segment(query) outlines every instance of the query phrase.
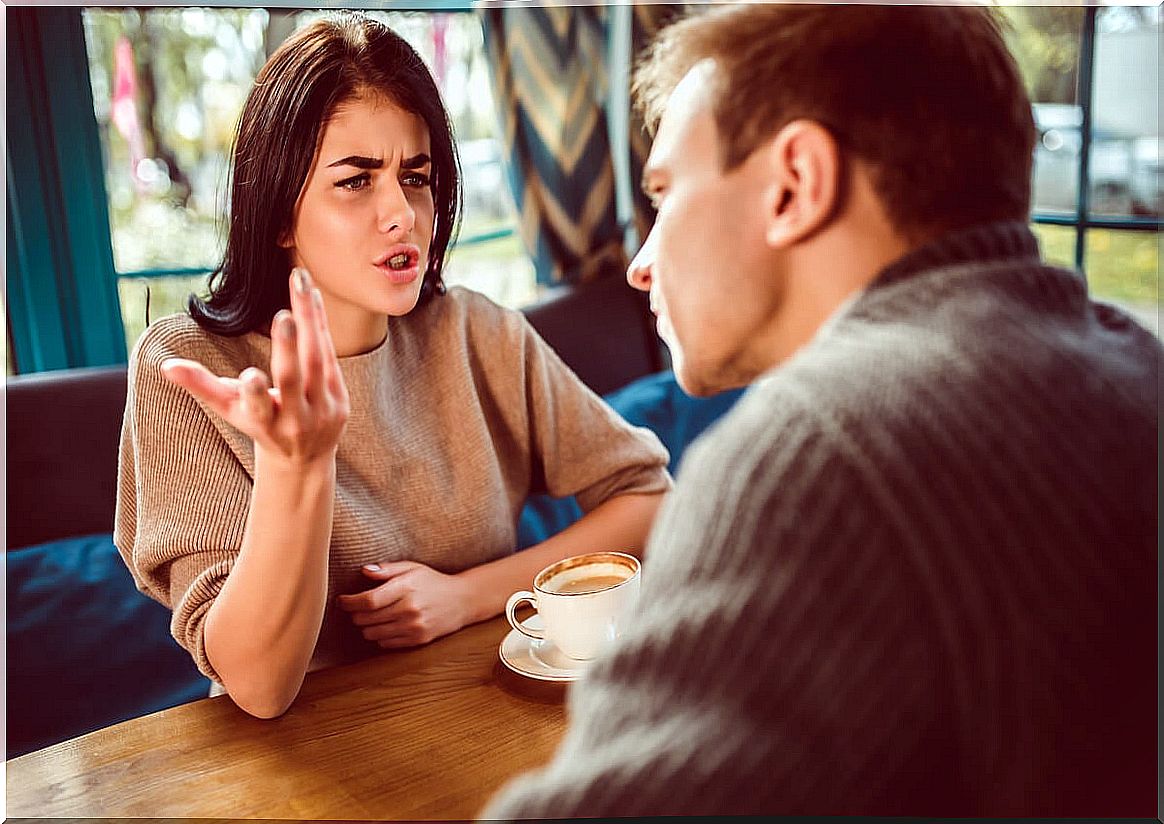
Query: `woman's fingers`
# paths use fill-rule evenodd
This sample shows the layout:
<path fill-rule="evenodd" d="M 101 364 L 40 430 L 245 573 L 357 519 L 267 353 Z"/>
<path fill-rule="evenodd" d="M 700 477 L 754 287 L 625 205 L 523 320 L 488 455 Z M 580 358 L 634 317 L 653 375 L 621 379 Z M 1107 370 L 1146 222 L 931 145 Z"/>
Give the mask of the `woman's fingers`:
<path fill-rule="evenodd" d="M 319 332 L 318 312 L 312 297 L 314 290 L 309 273 L 300 266 L 292 270 L 290 278 L 290 293 L 292 310 L 297 321 L 297 344 L 303 397 L 310 403 L 318 402 L 321 389 L 324 385 L 323 364 L 323 350 Z"/>
<path fill-rule="evenodd" d="M 237 380 L 217 377 L 201 364 L 192 360 L 177 358 L 167 358 L 161 365 L 161 370 L 164 377 L 185 389 L 197 399 L 204 403 L 217 414 L 224 418 L 229 418 L 233 407 L 239 399 L 239 385 Z"/>
<path fill-rule="evenodd" d="M 275 402 L 268 378 L 261 370 L 253 367 L 247 369 L 236 379 L 216 376 L 201 364 L 187 359 L 169 358 L 161 366 L 163 374 L 168 380 L 182 387 L 230 424 L 257 441 L 266 441 L 275 412 Z"/>
<path fill-rule="evenodd" d="M 356 626 L 367 627 L 392 623 L 398 621 L 414 620 L 416 616 L 416 610 L 412 608 L 406 599 L 402 597 L 394 603 L 381 608 L 368 611 L 358 611 L 351 613 L 351 620 Z"/>
<path fill-rule="evenodd" d="M 170 358 L 162 367 L 166 378 L 186 389 L 205 405 L 263 446 L 296 460 L 315 459 L 333 451 L 348 414 L 348 396 L 328 328 L 322 298 L 307 271 L 297 266 L 290 276 L 291 311 L 281 310 L 272 318 L 270 380 L 259 368 L 248 368 L 237 379 L 217 378 L 198 362 Z"/>
<path fill-rule="evenodd" d="M 241 374 L 239 379 L 240 389 L 240 402 L 242 414 L 248 418 L 261 428 L 269 427 L 274 417 L 274 402 L 270 392 L 270 384 L 264 372 L 251 366 Z"/>
<path fill-rule="evenodd" d="M 347 395 L 346 388 L 339 365 L 322 300 L 322 296 L 318 288 L 313 288 L 312 293 L 312 302 L 315 309 L 319 336 L 321 342 L 325 384 L 333 399 L 347 406 Z"/>
<path fill-rule="evenodd" d="M 361 633 L 366 640 L 374 642 L 385 648 L 414 646 L 424 643 L 424 636 L 422 631 L 412 624 L 399 622 L 362 629 Z"/>
<path fill-rule="evenodd" d="M 295 460 L 314 460 L 334 449 L 347 414 L 347 397 L 324 317 L 322 301 L 307 272 L 297 268 L 291 276 L 291 311 L 281 310 L 272 318 L 270 376 L 254 366 L 243 371 L 238 379 L 218 378 L 197 362 L 174 358 L 162 363 L 163 374 L 171 381 L 183 387 L 219 415 L 255 440 L 257 444 Z M 331 386 L 338 386 L 342 393 L 338 399 Z"/>
<path fill-rule="evenodd" d="M 342 594 L 337 597 L 338 605 L 345 611 L 354 613 L 380 610 L 392 606 L 410 593 L 407 583 L 397 578 L 368 590 L 353 594 Z"/>
<path fill-rule="evenodd" d="M 274 382 L 280 391 L 280 412 L 284 412 L 298 418 L 302 417 L 303 409 L 302 382 L 298 352 L 298 341 L 297 324 L 291 313 L 281 309 L 275 316 L 272 323 L 272 336 L 271 370 Z"/>

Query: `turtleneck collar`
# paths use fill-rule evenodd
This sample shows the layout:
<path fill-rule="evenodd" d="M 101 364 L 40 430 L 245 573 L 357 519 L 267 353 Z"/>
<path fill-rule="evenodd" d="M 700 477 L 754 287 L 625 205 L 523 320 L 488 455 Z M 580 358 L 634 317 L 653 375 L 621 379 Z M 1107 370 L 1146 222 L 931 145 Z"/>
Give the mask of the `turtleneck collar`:
<path fill-rule="evenodd" d="M 1018 221 L 1005 221 L 979 225 L 945 234 L 909 252 L 884 268 L 870 284 L 874 288 L 897 282 L 922 271 L 969 263 L 979 263 L 1009 259 L 1032 259 L 1038 262 L 1040 255 L 1038 241 L 1025 223 Z"/>

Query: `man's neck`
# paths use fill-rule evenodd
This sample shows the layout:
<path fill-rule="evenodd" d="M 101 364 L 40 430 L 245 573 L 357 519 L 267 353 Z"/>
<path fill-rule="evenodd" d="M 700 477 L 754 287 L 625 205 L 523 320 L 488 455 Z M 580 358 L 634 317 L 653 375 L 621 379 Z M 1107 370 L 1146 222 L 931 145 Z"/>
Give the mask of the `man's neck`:
<path fill-rule="evenodd" d="M 757 342 L 757 349 L 768 362 L 766 368 L 771 368 L 786 360 L 814 337 L 825 322 L 869 285 L 883 269 L 919 245 L 906 239 L 889 221 L 865 174 L 854 174 L 846 204 L 825 228 L 787 252 L 786 262 L 785 294 L 776 316 Z"/>

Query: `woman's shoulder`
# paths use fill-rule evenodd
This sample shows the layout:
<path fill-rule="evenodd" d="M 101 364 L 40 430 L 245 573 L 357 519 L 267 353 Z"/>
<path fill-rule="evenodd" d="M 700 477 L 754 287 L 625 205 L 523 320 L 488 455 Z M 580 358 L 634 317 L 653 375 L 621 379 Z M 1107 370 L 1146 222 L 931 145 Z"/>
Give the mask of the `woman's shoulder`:
<path fill-rule="evenodd" d="M 498 337 L 519 338 L 525 334 L 526 320 L 520 311 L 501 306 L 482 293 L 460 286 L 454 286 L 447 289 L 446 294 L 433 299 L 433 316 L 438 325 L 458 327 L 470 343 L 497 341 Z"/>
<path fill-rule="evenodd" d="M 461 286 L 453 286 L 448 288 L 445 295 L 437 300 L 443 301 L 448 309 L 467 317 L 486 322 L 512 322 L 523 317 L 519 311 L 502 306 L 483 293 Z"/>
<path fill-rule="evenodd" d="M 157 366 L 164 360 L 173 357 L 195 360 L 203 363 L 213 370 L 215 366 L 230 369 L 240 366 L 240 371 L 254 358 L 246 339 L 252 336 L 228 337 L 214 334 L 204 330 L 189 314 L 179 313 L 159 318 L 150 324 L 135 343 L 130 359 L 133 364 Z"/>

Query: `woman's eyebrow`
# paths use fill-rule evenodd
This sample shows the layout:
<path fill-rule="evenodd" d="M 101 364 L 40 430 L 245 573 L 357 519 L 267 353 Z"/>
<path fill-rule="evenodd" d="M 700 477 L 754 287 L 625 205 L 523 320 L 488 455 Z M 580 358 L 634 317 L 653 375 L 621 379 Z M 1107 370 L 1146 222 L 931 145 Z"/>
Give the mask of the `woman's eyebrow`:
<path fill-rule="evenodd" d="M 361 169 L 380 169 L 383 165 L 383 160 L 379 158 L 375 158 L 357 155 L 352 155 L 328 164 L 328 168 L 346 165 Z"/>
<path fill-rule="evenodd" d="M 426 153 L 420 153 L 412 157 L 402 160 L 401 165 L 401 169 L 415 170 L 423 167 L 431 162 L 431 158 Z"/>
<path fill-rule="evenodd" d="M 357 155 L 351 155 L 328 164 L 328 168 L 346 165 L 361 169 L 378 169 L 383 167 L 384 163 L 383 159 Z M 411 170 L 419 169 L 431 163 L 431 159 L 426 153 L 421 153 L 401 161 L 401 168 Z"/>

